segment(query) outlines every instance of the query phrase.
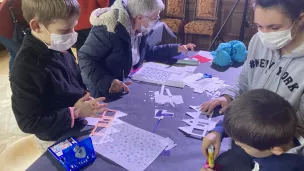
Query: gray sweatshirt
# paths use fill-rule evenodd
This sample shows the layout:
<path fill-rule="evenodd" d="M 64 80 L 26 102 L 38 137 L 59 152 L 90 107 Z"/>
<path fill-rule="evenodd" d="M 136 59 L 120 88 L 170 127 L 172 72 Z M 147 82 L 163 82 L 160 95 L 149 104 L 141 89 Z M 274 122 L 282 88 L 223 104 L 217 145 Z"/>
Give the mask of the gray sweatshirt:
<path fill-rule="evenodd" d="M 248 52 L 248 57 L 243 67 L 239 77 L 237 81 L 236 85 L 231 86 L 222 94 L 227 94 L 235 97 L 245 92 L 247 92 L 253 89 L 258 89 L 263 88 L 277 93 L 289 101 L 294 108 L 297 112 L 298 122 L 299 127 L 304 130 L 304 98 L 303 94 L 304 88 L 304 43 L 290 54 L 282 56 L 279 51 L 274 51 L 264 46 L 259 37 L 257 33 L 252 39 L 249 45 Z"/>

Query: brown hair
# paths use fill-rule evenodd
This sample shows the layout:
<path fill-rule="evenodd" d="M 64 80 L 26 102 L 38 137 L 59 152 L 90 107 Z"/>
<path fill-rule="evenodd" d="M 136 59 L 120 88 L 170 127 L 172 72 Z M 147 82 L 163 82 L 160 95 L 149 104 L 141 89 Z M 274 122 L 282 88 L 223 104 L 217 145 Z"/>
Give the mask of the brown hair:
<path fill-rule="evenodd" d="M 296 114 L 289 102 L 282 97 L 275 93 L 268 90 L 261 89 L 257 89 L 243 94 L 234 100 L 230 105 L 224 116 L 223 126 L 226 132 L 231 138 L 235 140 L 250 146 L 259 150 L 267 150 L 274 147 L 283 145 L 287 144 L 292 141 L 295 135 L 297 121 Z"/>
<path fill-rule="evenodd" d="M 62 19 L 65 20 L 70 18 L 74 16 L 79 16 L 80 14 L 80 8 L 79 4 L 77 0 L 22 0 L 22 7 L 23 15 L 25 19 L 28 23 L 33 19 L 36 18 L 41 22 L 44 24 L 48 24 L 54 20 L 58 19 Z"/>
<path fill-rule="evenodd" d="M 263 8 L 280 7 L 283 11 L 283 12 L 287 14 L 288 18 L 289 17 L 294 21 L 298 19 L 302 12 L 303 14 L 304 10 L 304 0 L 253 0 L 253 5 L 254 7 L 259 6 Z"/>

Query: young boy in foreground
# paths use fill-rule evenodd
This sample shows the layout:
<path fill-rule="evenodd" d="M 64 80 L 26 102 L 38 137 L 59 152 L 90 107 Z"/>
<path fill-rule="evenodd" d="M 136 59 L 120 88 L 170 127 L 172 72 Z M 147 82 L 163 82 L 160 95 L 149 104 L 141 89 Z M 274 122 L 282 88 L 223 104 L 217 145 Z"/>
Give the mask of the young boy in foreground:
<path fill-rule="evenodd" d="M 203 153 L 207 156 L 207 149 L 209 145 L 215 146 L 215 156 L 218 155 L 222 137 L 225 137 L 224 132 L 234 140 L 237 145 L 241 147 L 244 151 L 252 157 L 252 167 L 253 171 L 297 171 L 304 170 L 304 139 L 296 134 L 296 125 L 297 121 L 295 112 L 290 104 L 280 96 L 270 91 L 262 89 L 256 89 L 258 90 L 253 90 L 240 96 L 233 101 L 224 115 L 224 120 L 218 124 L 216 128 L 203 139 Z M 207 169 L 202 169 L 202 171 L 210 171 L 214 170 L 209 168 Z M 228 170 L 230 169 L 224 168 L 222 170 Z"/>
<path fill-rule="evenodd" d="M 22 0 L 22 8 L 24 17 L 29 24 L 31 29 L 26 31 L 26 35 L 21 48 L 14 62 L 10 77 L 12 93 L 12 108 L 19 126 L 22 131 L 27 133 L 34 134 L 40 139 L 46 141 L 55 140 L 67 131 L 76 125 L 81 123 L 80 118 L 89 116 L 102 111 L 105 104 L 97 103 L 105 98 L 100 98 L 94 99 L 90 98 L 90 94 L 86 92 L 86 88 L 82 82 L 80 70 L 70 49 L 77 40 L 77 33 L 75 33 L 74 28 L 78 21 L 80 10 L 77 0 Z"/>

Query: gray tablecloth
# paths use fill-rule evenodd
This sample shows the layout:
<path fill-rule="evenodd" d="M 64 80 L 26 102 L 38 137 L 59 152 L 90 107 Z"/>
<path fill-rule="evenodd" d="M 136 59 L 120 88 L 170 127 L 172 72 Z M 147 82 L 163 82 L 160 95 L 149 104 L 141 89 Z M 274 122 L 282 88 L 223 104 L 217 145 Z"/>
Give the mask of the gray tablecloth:
<path fill-rule="evenodd" d="M 201 140 L 190 138 L 178 130 L 178 127 L 186 125 L 182 121 L 182 119 L 186 119 L 191 117 L 186 116 L 186 112 L 191 111 L 189 108 L 190 105 L 198 105 L 205 101 L 209 100 L 205 94 L 199 94 L 193 93 L 193 89 L 186 87 L 183 89 L 169 87 L 173 95 L 182 95 L 185 103 L 174 107 L 167 105 L 162 106 L 154 103 L 154 102 L 149 95 L 149 91 L 160 91 L 161 86 L 157 85 L 142 83 L 133 83 L 130 87 L 131 93 L 116 101 L 110 103 L 109 106 L 112 109 L 119 110 L 129 114 L 123 120 L 135 126 L 151 132 L 156 122 L 154 115 L 155 109 L 165 109 L 171 112 L 175 113 L 175 117 L 171 119 L 165 119 L 161 121 L 155 134 L 170 138 L 177 143 L 177 147 L 171 150 L 171 156 L 159 156 L 147 169 L 147 171 L 184 171 L 186 170 L 197 171 L 205 164 L 205 158 L 201 151 Z M 227 84 L 233 84 L 241 69 L 239 68 L 231 68 L 224 72 L 219 72 L 211 68 L 211 63 L 207 63 L 200 65 L 196 72 L 208 73 L 225 80 Z M 49 154 L 45 153 L 27 170 L 32 171 L 44 171 L 63 170 L 57 161 Z M 85 169 L 88 171 L 124 171 L 125 169 L 120 167 L 105 159 L 103 159 L 100 155 L 93 165 L 92 165 Z M 69 133 L 69 135 L 79 136 L 85 134 L 89 134 L 88 130 L 92 127 L 86 127 L 81 133 L 79 132 Z M 226 142 L 221 144 L 226 150 L 229 142 Z"/>

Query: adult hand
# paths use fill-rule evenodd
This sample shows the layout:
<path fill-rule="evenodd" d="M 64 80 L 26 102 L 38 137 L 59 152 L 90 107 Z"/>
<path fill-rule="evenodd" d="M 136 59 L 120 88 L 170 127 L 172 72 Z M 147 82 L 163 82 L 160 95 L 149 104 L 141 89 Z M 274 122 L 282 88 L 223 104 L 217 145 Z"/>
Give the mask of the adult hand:
<path fill-rule="evenodd" d="M 76 102 L 74 106 L 74 110 L 75 118 L 80 118 L 89 117 L 95 114 L 95 113 L 99 113 L 107 110 L 107 108 L 104 108 L 108 105 L 106 104 L 101 104 L 98 102 L 106 100 L 105 99 L 104 97 L 96 98 L 98 99 L 93 99 L 91 98 L 89 93 L 87 93 L 87 94 Z M 87 100 L 92 99 L 89 101 Z"/>
<path fill-rule="evenodd" d="M 188 51 L 188 49 L 191 49 L 191 51 L 194 51 L 194 48 L 197 46 L 194 44 L 190 43 L 186 45 L 180 45 L 178 48 L 178 53 L 184 52 L 187 57 Z"/>
<path fill-rule="evenodd" d="M 218 155 L 220 150 L 221 142 L 221 135 L 217 132 L 213 131 L 203 138 L 202 147 L 203 154 L 208 158 L 208 147 L 211 145 L 213 145 L 215 149 L 214 153 L 214 157 L 215 159 Z"/>
<path fill-rule="evenodd" d="M 119 93 L 123 92 L 123 90 L 128 93 L 130 92 L 129 88 L 127 87 L 132 84 L 132 82 L 128 82 L 124 83 L 123 82 L 116 79 L 112 82 L 112 84 L 109 90 L 109 93 Z"/>
<path fill-rule="evenodd" d="M 226 95 L 225 95 L 223 96 L 222 96 L 218 98 L 214 99 L 202 104 L 201 107 L 201 111 L 204 112 L 208 112 L 206 113 L 211 114 L 216 107 L 220 105 L 221 105 L 222 109 L 218 112 L 221 114 L 227 110 L 229 104 L 231 103 L 232 99 L 230 96 Z"/>

